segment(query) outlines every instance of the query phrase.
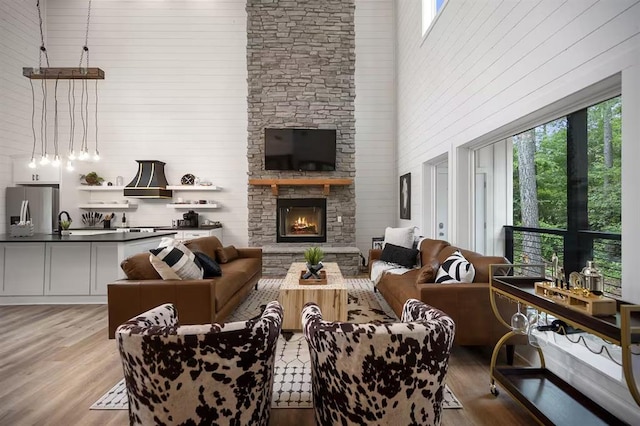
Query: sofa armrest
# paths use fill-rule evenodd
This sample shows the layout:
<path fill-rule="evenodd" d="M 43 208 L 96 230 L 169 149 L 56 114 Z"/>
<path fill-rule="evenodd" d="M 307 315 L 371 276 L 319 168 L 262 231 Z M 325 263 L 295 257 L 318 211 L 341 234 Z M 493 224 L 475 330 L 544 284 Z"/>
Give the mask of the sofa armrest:
<path fill-rule="evenodd" d="M 370 249 L 369 251 L 368 268 L 369 276 L 371 272 L 371 266 L 373 261 L 381 259 L 380 258 L 382 253 L 382 249 Z"/>
<path fill-rule="evenodd" d="M 260 248 L 237 248 L 238 253 L 240 258 L 262 258 L 262 249 Z"/>
<path fill-rule="evenodd" d="M 180 324 L 205 324 L 214 322 L 216 313 L 215 298 L 215 287 L 218 279 L 185 280 L 119 280 L 108 284 L 108 304 L 109 338 L 113 338 L 117 327 L 128 320 L 148 310 L 165 303 L 173 303 L 179 313 Z"/>
<path fill-rule="evenodd" d="M 456 341 L 458 345 L 482 345 L 493 344 L 509 330 L 498 321 L 491 307 L 488 283 L 462 283 L 444 284 L 428 283 L 426 284 L 417 284 L 420 294 L 420 300 L 448 314 L 457 324 L 465 324 L 465 327 L 456 327 Z M 499 304 L 498 308 L 503 318 L 510 318 L 510 311 L 514 306 L 503 306 Z"/>

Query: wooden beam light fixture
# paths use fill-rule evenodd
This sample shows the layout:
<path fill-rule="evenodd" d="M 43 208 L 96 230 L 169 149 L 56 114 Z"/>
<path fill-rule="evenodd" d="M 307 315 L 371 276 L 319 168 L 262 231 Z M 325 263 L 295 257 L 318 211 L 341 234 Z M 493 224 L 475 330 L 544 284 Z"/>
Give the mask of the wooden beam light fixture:
<path fill-rule="evenodd" d="M 69 117 L 69 134 L 67 170 L 72 172 L 74 160 L 90 160 L 96 161 L 100 159 L 98 147 L 98 91 L 97 81 L 106 78 L 103 69 L 89 67 L 89 56 L 88 39 L 91 10 L 91 0 L 89 0 L 85 36 L 85 41 L 81 53 L 78 67 L 50 67 L 48 54 L 44 41 L 43 24 L 40 4 L 40 0 L 36 1 L 39 23 L 41 44 L 39 50 L 39 56 L 38 67 L 24 67 L 22 74 L 30 80 L 32 99 L 32 120 L 33 144 L 29 168 L 36 168 L 36 148 L 38 144 L 38 135 L 40 140 L 40 165 L 51 164 L 56 167 L 60 165 L 58 101 L 58 89 L 60 80 L 68 80 L 67 96 Z M 89 153 L 89 95 L 88 80 L 95 80 L 94 96 L 95 100 L 94 117 L 95 139 L 95 148 L 92 157 Z M 80 88 L 79 110 L 82 139 L 79 154 L 75 153 L 74 146 L 76 119 L 76 79 Z M 53 161 L 49 157 L 49 146 L 48 111 L 51 103 L 46 99 L 53 91 Z M 41 98 L 38 102 L 41 106 L 39 127 L 36 124 L 36 93 L 33 80 L 40 80 Z M 48 80 L 54 81 L 49 85 Z M 43 67 L 43 59 L 46 66 Z M 39 128 L 39 134 L 35 131 Z"/>

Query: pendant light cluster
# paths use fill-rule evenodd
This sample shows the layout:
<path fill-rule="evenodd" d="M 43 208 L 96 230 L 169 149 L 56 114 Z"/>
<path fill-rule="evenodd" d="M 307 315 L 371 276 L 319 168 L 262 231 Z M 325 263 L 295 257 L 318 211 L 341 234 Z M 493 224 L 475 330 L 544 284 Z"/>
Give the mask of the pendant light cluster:
<path fill-rule="evenodd" d="M 69 116 L 69 135 L 68 148 L 66 156 L 66 167 L 68 171 L 74 170 L 74 161 L 98 161 L 100 157 L 98 146 L 98 80 L 103 80 L 105 76 L 104 71 L 99 68 L 89 68 L 89 61 L 88 37 L 91 8 L 91 0 L 89 0 L 87 20 L 84 45 L 82 49 L 78 67 L 57 68 L 49 66 L 49 59 L 44 40 L 43 25 L 39 0 L 36 3 L 38 13 L 41 41 L 38 68 L 23 68 L 23 75 L 30 80 L 32 99 L 32 115 L 31 119 L 33 140 L 33 144 L 29 168 L 49 165 L 59 167 L 62 161 L 59 140 L 59 118 L 58 101 L 64 89 L 60 89 L 60 80 L 65 80 L 67 84 L 66 94 Z M 90 97 L 95 104 L 93 122 L 95 132 L 94 143 L 94 150 L 89 151 L 90 126 L 89 107 Z M 41 102 L 40 121 L 38 126 L 36 115 L 36 91 L 33 80 L 40 80 Z M 76 152 L 75 141 L 76 125 L 81 126 L 82 139 Z M 53 120 L 53 141 L 48 141 L 49 120 Z M 95 84 L 93 96 L 90 96 L 89 86 L 89 80 L 93 80 Z M 48 96 L 53 96 L 53 102 L 48 102 Z M 49 103 L 52 103 L 53 110 L 51 115 Z M 41 66 L 44 58 L 46 67 Z M 79 86 L 80 94 L 75 93 L 79 90 L 75 86 Z M 40 149 L 39 155 L 37 155 L 38 144 Z"/>

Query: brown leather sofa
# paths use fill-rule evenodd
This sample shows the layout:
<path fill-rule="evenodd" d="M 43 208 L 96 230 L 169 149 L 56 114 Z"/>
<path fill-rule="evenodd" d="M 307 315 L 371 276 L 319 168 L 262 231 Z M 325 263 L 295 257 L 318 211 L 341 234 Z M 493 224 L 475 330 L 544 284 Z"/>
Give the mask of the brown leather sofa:
<path fill-rule="evenodd" d="M 454 345 L 494 345 L 508 330 L 495 316 L 491 307 L 489 295 L 489 265 L 509 263 L 504 257 L 485 256 L 478 253 L 452 246 L 447 242 L 442 240 L 424 239 L 419 247 L 422 265 L 432 264 L 439 267 L 456 249 L 474 266 L 476 273 L 473 283 L 436 284 L 434 281 L 423 284 L 415 284 L 420 270 L 415 269 L 401 275 L 384 273 L 376 288 L 400 318 L 404 303 L 410 298 L 415 298 L 443 311 L 453 319 L 456 325 Z M 497 305 L 503 317 L 509 319 L 514 311 L 516 306 L 498 298 Z M 382 252 L 380 249 L 372 249 L 369 256 L 369 268 L 373 261 L 379 259 Z"/>
<path fill-rule="evenodd" d="M 149 261 L 149 253 L 139 253 L 124 260 L 120 265 L 128 278 L 108 284 L 108 302 L 109 338 L 114 338 L 115 330 L 120 324 L 137 315 L 164 303 L 173 303 L 180 314 L 180 324 L 205 324 L 224 321 L 227 316 L 240 304 L 262 276 L 262 248 L 238 248 L 238 258 L 221 264 L 222 276 L 213 278 L 194 280 L 163 280 L 158 274 Z M 221 260 L 216 255 L 216 249 L 223 247 L 220 241 L 213 236 L 186 241 L 185 245 L 192 251 L 200 251 L 214 259 Z"/>

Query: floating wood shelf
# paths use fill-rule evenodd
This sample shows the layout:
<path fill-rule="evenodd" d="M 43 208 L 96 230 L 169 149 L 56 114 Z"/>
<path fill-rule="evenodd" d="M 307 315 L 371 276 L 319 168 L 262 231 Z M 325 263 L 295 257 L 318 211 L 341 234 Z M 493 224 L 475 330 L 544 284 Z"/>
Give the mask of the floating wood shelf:
<path fill-rule="evenodd" d="M 41 68 L 36 72 L 37 69 L 24 67 L 23 70 L 23 75 L 28 78 L 33 79 L 77 79 L 92 80 L 103 79 L 105 78 L 105 74 L 103 70 L 99 68 L 64 67 L 52 68 L 54 67 Z"/>
<path fill-rule="evenodd" d="M 278 196 L 278 186 L 323 186 L 323 193 L 325 196 L 329 196 L 331 186 L 347 186 L 353 184 L 353 179 L 349 178 L 293 178 L 289 179 L 249 179 L 249 185 L 255 185 L 270 186 L 274 196 Z"/>

